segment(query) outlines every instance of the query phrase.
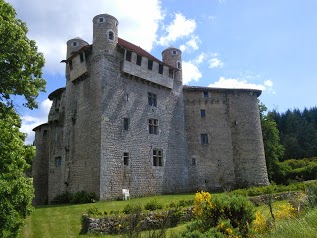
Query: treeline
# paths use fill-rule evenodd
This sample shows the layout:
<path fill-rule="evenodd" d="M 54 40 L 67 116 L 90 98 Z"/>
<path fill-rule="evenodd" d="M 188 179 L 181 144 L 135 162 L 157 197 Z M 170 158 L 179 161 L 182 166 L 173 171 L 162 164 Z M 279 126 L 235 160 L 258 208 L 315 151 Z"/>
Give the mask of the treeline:
<path fill-rule="evenodd" d="M 317 157 L 317 107 L 312 107 L 314 108 L 306 109 L 306 108 L 302 111 L 296 109 L 292 110 L 288 110 L 284 113 L 280 113 L 274 110 L 274 111 L 268 113 L 268 117 L 272 118 L 276 122 L 281 144 L 284 148 L 284 156 L 278 160 L 282 161 L 292 159 L 299 159 Z"/>

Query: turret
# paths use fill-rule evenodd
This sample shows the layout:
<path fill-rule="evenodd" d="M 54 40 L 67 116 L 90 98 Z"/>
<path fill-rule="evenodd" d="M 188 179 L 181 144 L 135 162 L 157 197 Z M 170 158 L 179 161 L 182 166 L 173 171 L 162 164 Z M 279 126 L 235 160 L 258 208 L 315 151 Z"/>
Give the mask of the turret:
<path fill-rule="evenodd" d="M 97 55 L 101 52 L 105 52 L 109 54 L 113 53 L 118 41 L 118 20 L 114 17 L 110 15 L 106 14 L 102 14 L 95 16 L 93 19 L 93 55 Z"/>
<path fill-rule="evenodd" d="M 73 56 L 72 55 L 72 54 L 80 49 L 84 46 L 89 45 L 87 42 L 82 39 L 78 37 L 71 39 L 67 41 L 67 49 L 66 60 L 70 58 L 69 57 Z M 69 78 L 70 71 L 73 66 L 72 61 L 71 59 L 68 63 L 67 61 L 66 70 L 66 77 Z"/>
<path fill-rule="evenodd" d="M 162 52 L 162 61 L 165 63 L 178 69 L 179 70 L 175 72 L 174 77 L 175 82 L 178 82 L 182 84 L 182 53 L 179 49 L 171 47 L 169 47 Z"/>

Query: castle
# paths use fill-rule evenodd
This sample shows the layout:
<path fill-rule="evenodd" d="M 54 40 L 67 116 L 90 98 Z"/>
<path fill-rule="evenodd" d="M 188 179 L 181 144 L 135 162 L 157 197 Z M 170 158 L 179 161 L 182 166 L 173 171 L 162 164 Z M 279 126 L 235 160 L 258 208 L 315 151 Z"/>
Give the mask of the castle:
<path fill-rule="evenodd" d="M 159 194 L 179 193 L 202 190 L 215 190 L 224 188 L 244 187 L 269 184 L 267 174 L 257 98 L 261 94 L 261 90 L 245 89 L 225 89 L 205 87 L 183 86 L 182 81 L 182 54 L 180 50 L 172 47 L 165 49 L 162 53 L 162 62 L 141 48 L 118 37 L 118 20 L 106 13 L 93 17 L 93 41 L 91 45 L 79 38 L 70 39 L 67 44 L 66 67 L 66 87 L 57 89 L 48 96 L 52 103 L 47 122 L 34 128 L 35 134 L 36 157 L 33 162 L 33 173 L 35 192 L 34 204 L 49 204 L 55 196 L 67 192 L 75 192 L 83 190 L 95 193 L 101 199 L 115 199 L 122 196 L 122 189 L 129 189 L 131 197 Z"/>

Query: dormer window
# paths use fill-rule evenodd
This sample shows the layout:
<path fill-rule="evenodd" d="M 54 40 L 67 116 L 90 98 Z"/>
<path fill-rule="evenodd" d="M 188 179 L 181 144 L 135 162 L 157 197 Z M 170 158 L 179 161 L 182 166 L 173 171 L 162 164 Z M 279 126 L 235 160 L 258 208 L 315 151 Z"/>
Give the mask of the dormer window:
<path fill-rule="evenodd" d="M 113 31 L 109 31 L 108 34 L 108 39 L 112 41 L 114 40 L 114 32 Z"/>
<path fill-rule="evenodd" d="M 102 23 L 106 20 L 105 19 L 104 17 L 100 17 L 99 19 L 98 17 L 98 22 L 101 23 Z"/>
<path fill-rule="evenodd" d="M 79 42 L 75 41 L 73 42 L 72 43 L 72 47 L 75 47 L 79 44 L 77 43 Z"/>

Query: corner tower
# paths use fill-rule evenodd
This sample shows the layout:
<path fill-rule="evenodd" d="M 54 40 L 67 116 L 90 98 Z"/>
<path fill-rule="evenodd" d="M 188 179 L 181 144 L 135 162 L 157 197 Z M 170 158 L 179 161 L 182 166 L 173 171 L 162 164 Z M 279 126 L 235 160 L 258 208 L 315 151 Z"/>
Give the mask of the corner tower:
<path fill-rule="evenodd" d="M 98 55 L 101 51 L 105 51 L 105 53 L 112 54 L 114 51 L 116 47 L 118 40 L 118 20 L 114 17 L 110 15 L 106 14 L 102 14 L 95 16 L 93 19 L 93 53 L 94 55 Z"/>
<path fill-rule="evenodd" d="M 175 73 L 174 77 L 175 81 L 181 84 L 182 84 L 182 52 L 178 49 L 173 47 L 169 47 L 162 52 L 162 61 L 165 63 L 178 69 Z"/>

